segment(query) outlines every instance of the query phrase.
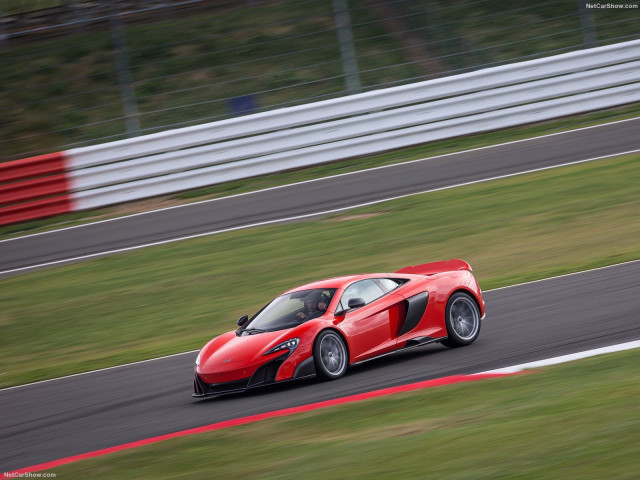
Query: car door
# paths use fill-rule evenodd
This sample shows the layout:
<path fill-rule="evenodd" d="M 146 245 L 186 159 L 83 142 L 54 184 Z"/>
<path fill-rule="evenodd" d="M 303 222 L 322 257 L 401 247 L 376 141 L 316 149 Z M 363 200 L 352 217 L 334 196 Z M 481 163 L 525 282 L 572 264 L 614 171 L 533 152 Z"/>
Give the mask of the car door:
<path fill-rule="evenodd" d="M 339 325 L 349 340 L 351 362 L 357 362 L 393 350 L 396 345 L 396 332 L 397 320 L 404 305 L 404 297 L 391 293 L 387 293 L 372 279 L 366 279 L 354 283 L 347 287 L 343 293 L 336 311 L 346 311 L 344 321 Z M 348 310 L 348 301 L 354 298 L 362 298 L 365 302 L 364 306 L 352 310 Z"/>

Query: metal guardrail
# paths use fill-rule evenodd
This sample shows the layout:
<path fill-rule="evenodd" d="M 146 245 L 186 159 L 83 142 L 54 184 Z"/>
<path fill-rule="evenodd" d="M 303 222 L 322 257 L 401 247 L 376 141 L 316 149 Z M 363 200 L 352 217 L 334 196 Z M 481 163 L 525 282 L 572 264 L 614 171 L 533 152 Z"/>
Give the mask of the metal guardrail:
<path fill-rule="evenodd" d="M 400 148 L 436 140 L 523 124 L 640 101 L 640 41 L 631 41 L 417 83 L 288 108 L 99 145 L 64 151 L 71 210 L 82 210 L 200 187 L 218 183 Z"/>
<path fill-rule="evenodd" d="M 174 150 L 280 130 L 383 110 L 476 92 L 487 91 L 500 86 L 511 85 L 628 62 L 640 58 L 640 41 L 632 41 L 598 48 L 583 50 L 555 56 L 480 70 L 468 73 L 354 95 L 225 120 L 125 140 L 69 150 L 78 157 L 77 168 L 87 167 L 110 161 L 115 161 Z"/>

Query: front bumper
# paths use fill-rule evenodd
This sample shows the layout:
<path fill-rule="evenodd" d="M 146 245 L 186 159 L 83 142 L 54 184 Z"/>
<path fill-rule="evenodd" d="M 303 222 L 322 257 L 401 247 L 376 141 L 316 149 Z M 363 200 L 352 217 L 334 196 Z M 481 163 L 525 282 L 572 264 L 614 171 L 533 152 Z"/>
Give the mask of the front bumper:
<path fill-rule="evenodd" d="M 193 384 L 194 390 L 192 397 L 203 397 L 245 391 L 249 389 L 261 387 L 280 382 L 276 382 L 278 371 L 282 365 L 289 356 L 289 352 L 268 362 L 261 366 L 249 377 L 242 379 L 233 381 L 218 383 L 206 383 L 195 371 Z M 286 380 L 290 380 L 310 377 L 315 375 L 315 369 L 311 370 L 309 364 L 314 365 L 311 357 L 311 362 L 305 361 L 299 367 L 305 366 L 307 368 L 297 368 L 294 377 Z"/>

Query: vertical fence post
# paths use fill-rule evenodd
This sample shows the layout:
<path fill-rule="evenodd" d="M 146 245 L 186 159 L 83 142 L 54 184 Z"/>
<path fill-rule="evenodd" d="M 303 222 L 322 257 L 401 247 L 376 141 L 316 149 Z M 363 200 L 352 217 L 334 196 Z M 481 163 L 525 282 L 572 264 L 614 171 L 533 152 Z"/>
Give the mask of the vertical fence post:
<path fill-rule="evenodd" d="M 587 0 L 578 0 L 578 7 L 584 47 L 587 48 L 595 47 L 597 44 L 597 35 L 591 10 L 586 7 Z"/>
<path fill-rule="evenodd" d="M 109 7 L 109 17 L 111 37 L 114 51 L 116 64 L 118 81 L 123 107 L 123 112 L 126 124 L 126 131 L 129 137 L 138 135 L 140 130 L 140 124 L 136 98 L 133 87 L 132 78 L 124 30 L 120 16 L 118 7 L 116 2 L 112 2 Z"/>
<path fill-rule="evenodd" d="M 73 0 L 69 7 L 73 12 L 75 27 L 77 31 L 80 31 L 87 26 L 87 21 L 88 23 L 89 18 L 85 10 L 81 4 L 80 5 L 80 0 Z"/>
<path fill-rule="evenodd" d="M 347 91 L 350 95 L 361 91 L 361 86 L 357 61 L 354 44 L 350 18 L 347 4 L 347 0 L 333 0 L 333 6 L 339 42 Z"/>
<path fill-rule="evenodd" d="M 8 45 L 7 36 L 5 29 L 4 22 L 4 16 L 3 12 L 2 1 L 0 0 L 0 48 L 7 48 Z"/>

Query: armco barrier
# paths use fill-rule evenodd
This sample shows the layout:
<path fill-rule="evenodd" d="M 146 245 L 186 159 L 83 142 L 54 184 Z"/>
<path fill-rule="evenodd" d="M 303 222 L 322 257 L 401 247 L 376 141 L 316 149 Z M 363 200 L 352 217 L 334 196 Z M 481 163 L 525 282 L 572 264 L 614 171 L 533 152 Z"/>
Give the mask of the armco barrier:
<path fill-rule="evenodd" d="M 470 93 L 489 90 L 500 86 L 511 85 L 617 64 L 640 59 L 640 41 L 633 41 L 523 62 L 496 67 L 453 76 L 385 89 L 298 106 L 290 107 L 222 121 L 158 133 L 136 138 L 71 150 L 75 168 L 82 168 L 131 158 L 135 158 L 243 137 L 248 137 L 271 131 L 280 131 L 290 128 L 353 116 Z"/>
<path fill-rule="evenodd" d="M 72 210 L 69 192 L 68 169 L 64 152 L 53 153 L 0 164 L 0 226 L 23 221 L 66 213 Z"/>
<path fill-rule="evenodd" d="M 31 202 L 16 204 L 0 208 L 0 225 L 5 225 L 15 223 L 41 218 L 59 215 L 65 213 L 69 213 L 71 210 L 70 206 L 71 204 L 69 195 L 63 195 L 54 197 L 41 199 Z"/>
<path fill-rule="evenodd" d="M 91 167 L 86 166 L 86 158 L 82 152 L 71 151 L 72 162 L 78 169 L 72 173 L 74 190 L 79 191 L 115 183 L 119 181 L 132 181 L 149 177 L 152 169 L 155 177 L 183 171 L 186 167 L 192 169 L 232 162 L 323 144 L 329 139 L 333 142 L 350 139 L 427 123 L 431 126 L 437 122 L 459 117 L 462 110 L 466 116 L 518 105 L 523 97 L 531 102 L 619 85 L 621 80 L 640 73 L 640 60 L 601 69 L 583 72 L 500 88 L 379 112 L 301 127 L 273 132 L 196 147 Z"/>
<path fill-rule="evenodd" d="M 64 188 L 68 186 L 71 210 L 82 210 L 289 169 L 296 168 L 453 137 L 518 125 L 640 101 L 640 44 L 639 40 L 486 69 L 474 72 L 205 124 L 104 144 L 70 150 L 49 161 L 30 159 L 9 162 L 8 170 L 0 170 L 0 205 L 17 201 L 11 208 L 41 200 L 41 196 L 64 195 Z M 63 176 L 41 177 L 57 173 L 54 162 L 63 162 L 66 172 Z M 45 210 L 34 210 L 13 221 L 34 218 Z M 7 206 L 0 208 L 0 224 L 10 223 L 4 216 Z M 5 171 L 13 172 L 14 178 L 5 177 Z M 18 178 L 20 183 L 7 183 Z"/>

